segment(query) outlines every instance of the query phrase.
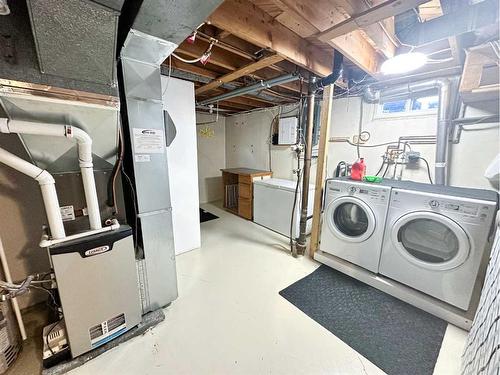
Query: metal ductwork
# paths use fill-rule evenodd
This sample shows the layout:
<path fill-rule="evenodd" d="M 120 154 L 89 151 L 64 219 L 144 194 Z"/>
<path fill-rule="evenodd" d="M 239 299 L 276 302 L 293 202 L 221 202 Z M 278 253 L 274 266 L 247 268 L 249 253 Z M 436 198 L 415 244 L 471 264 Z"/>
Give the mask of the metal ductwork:
<path fill-rule="evenodd" d="M 369 88 L 365 91 L 363 99 L 368 102 L 372 103 L 377 101 L 384 102 L 407 98 L 417 94 L 420 95 L 433 92 L 438 91 L 439 99 L 438 117 L 436 135 L 435 177 L 435 183 L 439 185 L 447 185 L 447 167 L 449 135 L 449 130 L 452 122 L 453 104 L 451 91 L 452 83 L 450 79 L 445 78 L 443 79 L 435 79 L 398 85 L 382 89 L 377 92 Z"/>
<path fill-rule="evenodd" d="M 130 0 L 124 4 L 118 34 L 123 44 L 119 50 L 118 79 L 121 102 L 121 109 L 125 146 L 128 150 L 124 162 L 124 167 L 132 187 L 125 185 L 125 189 L 134 196 L 133 203 L 129 202 L 127 209 L 129 222 L 135 229 L 137 246 L 136 251 L 137 266 L 141 288 L 141 296 L 143 313 L 168 305 L 177 297 L 177 284 L 172 223 L 172 211 L 169 188 L 169 178 L 167 152 L 167 132 L 162 101 L 161 76 L 160 66 L 164 61 L 209 15 L 223 1 L 219 0 L 208 0 L 201 2 L 193 0 L 144 0 L 141 4 Z"/>
<path fill-rule="evenodd" d="M 27 2 L 40 70 L 43 73 L 75 80 L 110 86 L 116 86 L 115 67 L 116 41 L 119 13 L 123 0 L 82 1 L 78 0 L 28 0 Z"/>

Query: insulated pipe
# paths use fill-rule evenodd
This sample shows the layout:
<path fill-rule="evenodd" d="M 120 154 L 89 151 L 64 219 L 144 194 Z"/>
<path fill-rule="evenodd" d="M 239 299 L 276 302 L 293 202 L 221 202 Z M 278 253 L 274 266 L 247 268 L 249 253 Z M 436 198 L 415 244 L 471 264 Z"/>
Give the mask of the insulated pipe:
<path fill-rule="evenodd" d="M 435 177 L 435 183 L 439 185 L 447 185 L 447 167 L 449 130 L 452 122 L 451 115 L 451 81 L 448 79 L 435 79 L 430 80 L 403 84 L 380 90 L 378 96 L 371 89 L 365 90 L 364 100 L 372 103 L 378 100 L 382 102 L 392 100 L 409 97 L 407 96 L 415 93 L 437 89 L 439 97 L 438 117 L 436 135 Z"/>
<path fill-rule="evenodd" d="M 0 162 L 38 181 L 41 191 L 51 234 L 54 239 L 65 239 L 65 232 L 59 206 L 59 203 L 55 187 L 55 182 L 52 176 L 46 171 L 32 164 L 5 150 L 0 148 Z"/>
<path fill-rule="evenodd" d="M 11 298 L 11 302 L 16 318 L 21 336 L 23 341 L 27 339 L 27 337 L 24 324 L 20 310 L 18 302 L 16 297 Z M 5 278 L 8 283 L 13 283 L 5 252 L 1 238 L 0 239 L 0 260 L 2 265 L 3 271 Z"/>
<path fill-rule="evenodd" d="M 60 137 L 73 138 L 77 141 L 79 164 L 81 172 L 90 225 L 91 230 L 102 228 L 100 213 L 93 170 L 92 151 L 92 140 L 86 132 L 78 128 L 67 125 L 49 124 L 26 121 L 5 119 L 0 119 L 0 132 L 5 133 L 12 133 Z"/>
<path fill-rule="evenodd" d="M 306 128 L 305 147 L 304 163 L 302 176 L 302 188 L 301 205 L 300 224 L 299 226 L 300 232 L 296 247 L 296 252 L 300 255 L 305 254 L 306 244 L 307 218 L 308 218 L 308 200 L 311 160 L 312 156 L 314 120 L 315 100 L 315 95 L 316 77 L 312 76 L 309 81 L 308 104 L 308 112 Z M 293 252 L 294 257 L 298 255 Z"/>
<path fill-rule="evenodd" d="M 203 106 L 227 99 L 243 95 L 254 92 L 260 90 L 269 88 L 278 85 L 294 81 L 300 79 L 300 75 L 296 73 L 291 73 L 286 75 L 278 77 L 265 81 L 261 81 L 255 84 L 248 86 L 239 88 L 218 96 L 204 100 L 196 104 Z"/>

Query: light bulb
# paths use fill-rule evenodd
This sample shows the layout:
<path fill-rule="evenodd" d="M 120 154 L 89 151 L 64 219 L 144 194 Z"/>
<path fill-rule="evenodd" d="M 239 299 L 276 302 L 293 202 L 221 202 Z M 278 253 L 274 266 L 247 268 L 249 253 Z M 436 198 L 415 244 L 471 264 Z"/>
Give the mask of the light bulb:
<path fill-rule="evenodd" d="M 410 52 L 397 55 L 383 62 L 380 69 L 383 74 L 387 75 L 391 75 L 400 74 L 408 72 L 413 71 L 425 65 L 427 61 L 427 57 L 425 54 L 418 52 Z"/>

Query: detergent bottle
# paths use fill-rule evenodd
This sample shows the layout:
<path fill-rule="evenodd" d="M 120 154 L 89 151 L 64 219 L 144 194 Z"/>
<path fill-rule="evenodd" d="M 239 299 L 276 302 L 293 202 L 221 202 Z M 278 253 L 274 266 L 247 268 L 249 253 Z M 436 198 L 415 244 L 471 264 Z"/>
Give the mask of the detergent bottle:
<path fill-rule="evenodd" d="M 354 180 L 362 181 L 365 175 L 366 171 L 366 166 L 364 162 L 364 158 L 360 158 L 359 160 L 355 162 L 352 166 L 351 173 L 351 179 Z"/>

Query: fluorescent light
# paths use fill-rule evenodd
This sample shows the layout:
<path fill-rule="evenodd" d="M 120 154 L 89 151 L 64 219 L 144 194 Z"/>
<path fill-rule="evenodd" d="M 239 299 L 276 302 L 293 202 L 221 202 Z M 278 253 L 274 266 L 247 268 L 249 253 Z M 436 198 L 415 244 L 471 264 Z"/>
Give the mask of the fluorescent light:
<path fill-rule="evenodd" d="M 425 54 L 418 52 L 410 52 L 397 55 L 385 61 L 381 66 L 381 71 L 383 74 L 390 75 L 400 74 L 412 71 L 417 69 L 425 65 L 427 61 L 427 57 Z"/>

